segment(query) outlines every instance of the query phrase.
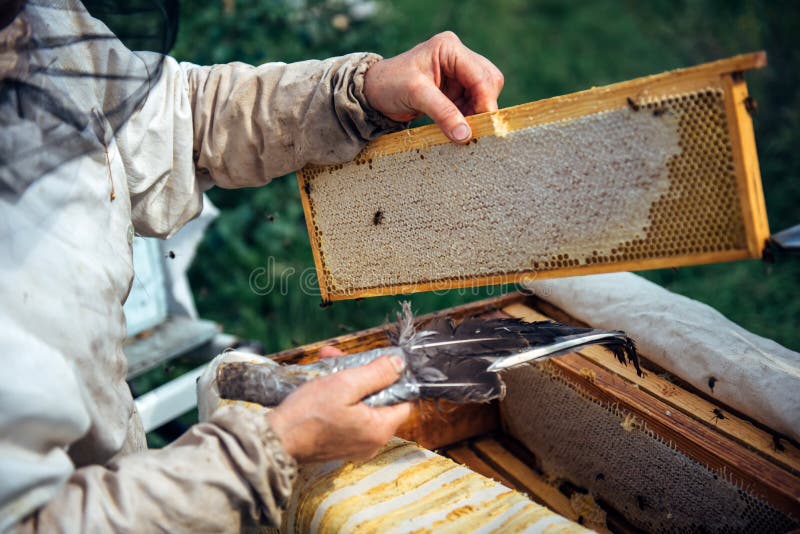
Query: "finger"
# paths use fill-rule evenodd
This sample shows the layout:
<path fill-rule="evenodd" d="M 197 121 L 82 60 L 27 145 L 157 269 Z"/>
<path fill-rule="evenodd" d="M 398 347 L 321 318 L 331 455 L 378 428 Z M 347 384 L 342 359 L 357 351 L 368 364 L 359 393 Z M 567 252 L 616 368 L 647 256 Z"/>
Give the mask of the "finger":
<path fill-rule="evenodd" d="M 472 51 L 462 44 L 458 39 L 446 39 L 446 44 L 440 48 L 440 60 L 446 76 L 450 77 L 463 86 L 470 97 L 476 113 L 494 111 L 498 110 L 497 99 L 504 85 L 504 77 L 498 68 L 486 58 Z"/>
<path fill-rule="evenodd" d="M 444 76 L 440 85 L 440 89 L 445 95 L 449 99 L 458 105 L 458 101 L 465 99 L 465 91 L 463 86 L 457 81 L 452 78 Z"/>
<path fill-rule="evenodd" d="M 474 53 L 472 53 L 476 58 L 476 65 L 483 65 L 483 73 L 481 78 L 473 86 L 468 86 L 468 90 L 471 96 L 474 109 L 476 113 L 491 112 L 499 110 L 497 101 L 504 85 L 504 78 L 500 70 L 484 57 Z"/>
<path fill-rule="evenodd" d="M 498 97 L 503 85 L 502 76 L 499 81 L 494 82 L 490 81 L 480 85 L 472 90 L 472 94 L 471 103 L 475 113 L 493 112 L 498 110 Z"/>
<path fill-rule="evenodd" d="M 467 143 L 471 137 L 471 130 L 464 117 L 455 104 L 430 80 L 426 80 L 415 92 L 412 103 L 413 108 L 424 113 L 433 119 L 448 138 L 458 143 Z"/>
<path fill-rule="evenodd" d="M 345 370 L 331 375 L 332 379 L 340 381 L 344 391 L 344 396 L 347 402 L 359 402 L 366 397 L 389 386 L 398 380 L 404 367 L 404 360 L 399 356 L 384 356 L 364 366 Z"/>
<path fill-rule="evenodd" d="M 344 353 L 340 350 L 332 346 L 325 346 L 320 349 L 318 354 L 321 359 L 337 357 L 344 356 Z"/>

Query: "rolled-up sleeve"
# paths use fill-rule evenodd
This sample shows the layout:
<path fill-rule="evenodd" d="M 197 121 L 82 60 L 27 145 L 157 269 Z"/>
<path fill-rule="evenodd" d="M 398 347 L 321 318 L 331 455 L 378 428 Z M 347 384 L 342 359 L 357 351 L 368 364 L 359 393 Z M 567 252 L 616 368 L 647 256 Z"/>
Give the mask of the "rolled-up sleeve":
<path fill-rule="evenodd" d="M 184 63 L 194 121 L 194 154 L 198 172 L 207 173 L 216 185 L 230 188 L 263 185 L 273 178 L 302 167 L 307 163 L 330 164 L 352 160 L 368 141 L 384 133 L 400 129 L 402 124 L 392 121 L 370 108 L 363 94 L 364 78 L 367 69 L 381 57 L 367 53 L 356 53 L 321 61 L 313 60 L 290 64 L 270 63 L 255 67 L 241 63 L 201 67 Z"/>
<path fill-rule="evenodd" d="M 385 133 L 401 129 L 403 125 L 385 117 L 370 107 L 363 93 L 365 72 L 380 56 L 368 53 L 356 53 L 321 61 L 313 60 L 289 64 L 269 63 L 257 67 L 241 63 L 201 66 L 165 59 L 161 76 L 149 94 L 143 107 L 116 136 L 126 170 L 131 197 L 132 218 L 138 234 L 166 238 L 199 213 L 202 207 L 202 192 L 214 185 L 227 188 L 259 186 L 309 163 L 330 164 L 352 160 L 368 141 Z"/>

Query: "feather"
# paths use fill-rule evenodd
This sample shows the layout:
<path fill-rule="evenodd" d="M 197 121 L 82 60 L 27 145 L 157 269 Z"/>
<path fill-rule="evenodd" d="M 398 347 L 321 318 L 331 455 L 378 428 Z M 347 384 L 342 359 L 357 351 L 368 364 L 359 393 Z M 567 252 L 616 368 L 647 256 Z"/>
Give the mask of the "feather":
<path fill-rule="evenodd" d="M 409 302 L 403 302 L 398 317 L 397 327 L 389 336 L 393 346 L 341 357 L 325 359 L 310 365 L 274 365 L 235 363 L 221 365 L 217 376 L 221 397 L 252 401 L 269 406 L 276 405 L 302 383 L 316 377 L 366 364 L 384 355 L 401 353 L 407 363 L 405 373 L 396 383 L 364 400 L 374 406 L 395 404 L 420 398 L 443 399 L 455 402 L 487 402 L 503 396 L 506 389 L 497 371 L 573 351 L 594 344 L 606 346 L 622 364 L 633 363 L 638 375 L 642 375 L 634 342 L 622 332 L 580 327 L 550 321 L 528 322 L 506 318 L 484 319 L 476 317 L 466 319 L 457 324 L 446 318 L 435 319 L 424 325 L 424 329 L 416 329 Z"/>

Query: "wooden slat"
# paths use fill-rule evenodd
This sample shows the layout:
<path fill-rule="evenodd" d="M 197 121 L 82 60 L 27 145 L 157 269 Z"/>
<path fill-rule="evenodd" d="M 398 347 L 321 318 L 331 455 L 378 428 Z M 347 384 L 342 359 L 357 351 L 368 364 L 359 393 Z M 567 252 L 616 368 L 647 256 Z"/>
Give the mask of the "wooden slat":
<path fill-rule="evenodd" d="M 327 284 L 323 282 L 325 274 L 319 267 L 323 265 L 320 253 L 320 244 L 314 227 L 310 201 L 310 197 L 306 191 L 306 182 L 303 177 L 302 170 L 297 172 L 297 179 L 300 192 L 301 204 L 303 208 L 305 220 L 315 265 L 319 282 L 320 295 L 323 302 L 331 302 L 332 298 L 328 291 Z"/>
<path fill-rule="evenodd" d="M 660 377 L 656 373 L 650 372 L 644 377 L 638 377 L 633 366 L 622 366 L 609 351 L 597 346 L 580 349 L 578 354 L 597 365 L 628 380 L 639 388 L 665 403 L 704 424 L 750 448 L 771 461 L 795 474 L 800 476 L 800 449 L 787 441 L 783 441 L 783 451 L 778 450 L 775 446 L 772 435 L 762 430 L 746 420 L 728 412 L 724 406 L 725 419 L 714 421 L 713 410 L 721 407 L 702 398 Z M 504 312 L 527 321 L 547 320 L 551 318 L 522 303 L 515 303 L 503 308 Z"/>
<path fill-rule="evenodd" d="M 499 406 L 497 402 L 484 404 L 480 403 L 456 404 L 441 400 L 438 405 L 433 401 L 418 401 L 415 406 L 409 419 L 397 429 L 396 436 L 415 442 L 421 446 L 432 450 L 447 446 L 473 437 L 487 434 L 499 430 Z"/>
<path fill-rule="evenodd" d="M 713 252 L 642 259 L 625 261 L 621 260 L 614 263 L 602 263 L 559 268 L 555 270 L 529 271 L 507 274 L 470 277 L 469 281 L 472 287 L 508 284 L 523 284 L 539 280 L 593 274 L 599 274 L 624 271 L 637 271 L 737 261 L 752 258 L 748 250 L 723 250 Z M 326 300 L 335 301 L 400 294 L 405 294 L 440 290 L 448 284 L 448 280 L 438 280 L 434 281 L 418 282 L 408 284 L 393 284 L 372 288 L 366 288 L 343 292 L 330 292 L 324 290 Z M 324 281 L 324 273 L 317 267 L 319 280 Z M 458 282 L 451 287 L 463 287 Z"/>
<path fill-rule="evenodd" d="M 503 447 L 503 446 L 493 439 L 486 438 L 477 440 L 472 444 L 487 460 L 490 465 L 509 479 L 515 488 L 526 493 L 534 500 L 548 507 L 557 513 L 574 521 L 578 521 L 578 515 L 572 507 L 569 499 L 556 488 L 547 483 L 545 479 Z"/>
<path fill-rule="evenodd" d="M 453 460 L 486 477 L 499 482 L 510 489 L 516 489 L 516 485 L 485 462 L 473 451 L 466 445 L 460 445 L 445 450 L 444 454 Z"/>
<path fill-rule="evenodd" d="M 746 84 L 741 76 L 736 77 L 728 75 L 722 79 L 725 94 L 726 114 L 729 118 L 728 127 L 731 143 L 734 148 L 732 151 L 736 173 L 749 253 L 754 257 L 759 257 L 770 235 L 753 128 L 752 120 L 746 104 L 749 96 Z"/>

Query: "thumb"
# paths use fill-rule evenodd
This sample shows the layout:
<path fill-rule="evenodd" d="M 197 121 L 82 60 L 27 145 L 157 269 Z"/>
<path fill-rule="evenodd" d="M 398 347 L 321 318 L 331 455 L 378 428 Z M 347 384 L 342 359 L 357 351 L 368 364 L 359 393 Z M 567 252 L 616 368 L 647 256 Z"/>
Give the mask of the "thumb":
<path fill-rule="evenodd" d="M 464 117 L 457 107 L 430 79 L 417 91 L 417 93 L 413 108 L 424 113 L 433 119 L 445 135 L 453 141 L 459 143 L 467 143 L 471 137 L 471 130 Z"/>

